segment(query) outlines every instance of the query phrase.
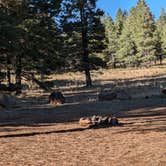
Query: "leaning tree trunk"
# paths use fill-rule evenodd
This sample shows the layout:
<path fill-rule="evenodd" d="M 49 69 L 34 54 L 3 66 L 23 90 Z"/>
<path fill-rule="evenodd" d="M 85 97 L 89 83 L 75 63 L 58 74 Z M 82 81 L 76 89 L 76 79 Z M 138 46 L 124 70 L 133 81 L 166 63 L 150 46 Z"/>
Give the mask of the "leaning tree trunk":
<path fill-rule="evenodd" d="M 82 45 L 83 55 L 82 59 L 83 63 L 83 68 L 85 72 L 86 82 L 86 86 L 90 87 L 91 85 L 92 87 L 92 82 L 90 72 L 89 57 L 88 46 L 87 31 L 87 20 L 86 15 L 84 10 L 84 6 L 83 4 L 80 8 L 81 21 L 81 25 L 82 41 Z M 83 2 L 85 3 L 84 0 Z"/>
<path fill-rule="evenodd" d="M 22 69 L 22 59 L 20 53 L 18 56 L 17 54 L 16 61 L 16 88 L 17 86 L 16 90 L 16 94 L 20 94 L 22 89 L 22 85 L 21 81 L 22 81 L 21 77 Z"/>

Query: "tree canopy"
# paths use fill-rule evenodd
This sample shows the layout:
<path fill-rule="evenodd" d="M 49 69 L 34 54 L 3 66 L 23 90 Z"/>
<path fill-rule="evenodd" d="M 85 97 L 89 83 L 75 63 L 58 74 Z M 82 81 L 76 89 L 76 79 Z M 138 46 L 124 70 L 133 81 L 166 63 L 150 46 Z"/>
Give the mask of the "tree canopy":
<path fill-rule="evenodd" d="M 104 12 L 96 6 L 97 0 L 11 0 L 0 0 L 0 32 L 1 36 L 0 41 L 0 81 L 7 80 L 8 87 L 11 88 L 15 83 L 18 93 L 21 91 L 22 82 L 21 81 L 25 73 L 29 74 L 36 73 L 43 75 L 55 72 L 63 72 L 71 70 L 76 71 L 84 71 L 85 75 L 85 85 L 91 86 L 92 82 L 90 72 L 91 69 L 97 69 L 101 67 L 120 67 L 148 65 L 159 60 L 161 64 L 166 52 L 166 13 L 164 9 L 161 9 L 161 14 L 158 20 L 155 20 L 153 15 L 148 6 L 145 0 L 138 0 L 137 5 L 131 8 L 129 13 L 120 9 L 117 12 L 115 20 L 112 19 L 111 16 L 104 15 Z M 15 82 L 12 82 L 11 78 L 11 74 L 15 74 Z"/>

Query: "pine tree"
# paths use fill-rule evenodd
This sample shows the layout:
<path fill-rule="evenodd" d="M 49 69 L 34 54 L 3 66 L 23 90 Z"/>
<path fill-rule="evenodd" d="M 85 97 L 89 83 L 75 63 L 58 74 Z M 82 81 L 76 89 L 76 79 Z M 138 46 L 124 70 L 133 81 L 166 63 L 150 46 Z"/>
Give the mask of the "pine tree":
<path fill-rule="evenodd" d="M 139 31 L 135 31 L 139 34 L 136 34 L 136 42 L 135 40 L 137 47 L 138 51 L 137 55 L 138 59 L 138 65 L 141 63 L 151 61 L 155 59 L 156 47 L 155 39 L 154 37 L 155 27 L 155 23 L 154 18 L 149 8 L 144 0 L 139 0 L 136 7 L 137 18 L 136 18 L 138 30 Z"/>
<path fill-rule="evenodd" d="M 0 47 L 5 49 L 7 51 L 4 53 L 6 56 L 6 62 L 7 78 L 8 84 L 10 89 L 11 83 L 11 70 L 15 70 L 13 69 L 18 67 L 18 66 L 16 62 L 13 62 L 15 58 L 17 60 L 18 55 L 19 57 L 20 47 L 20 43 L 19 41 L 22 37 L 23 32 L 18 25 L 20 25 L 19 24 L 21 20 L 21 14 L 23 14 L 22 12 L 24 1 L 13 0 L 11 1 L 1 1 L 1 6 L 0 10 L 1 14 L 1 26 L 0 30 L 2 35 L 1 37 L 2 37 L 0 41 Z M 16 85 L 17 83 L 17 78 L 16 80 Z M 16 64 L 15 66 L 12 64 Z M 16 75 L 18 74 L 16 71 Z"/>
<path fill-rule="evenodd" d="M 123 64 L 123 66 L 134 66 L 136 63 L 137 57 L 136 59 L 137 50 L 136 45 L 133 38 L 131 29 L 130 24 L 131 26 L 131 21 L 129 16 L 124 24 L 124 27 L 122 31 L 122 33 L 119 40 L 119 48 L 117 52 L 117 54 L 118 62 L 119 62 Z"/>
<path fill-rule="evenodd" d="M 157 56 L 160 61 L 161 64 L 162 62 L 163 57 L 164 59 L 164 55 L 166 55 L 166 38 L 165 40 L 166 36 L 166 29 L 165 31 L 166 25 L 166 13 L 164 9 L 162 9 L 161 12 L 161 14 L 157 22 L 157 37 L 159 44 L 158 42 L 157 48 L 158 52 L 157 50 Z"/>
<path fill-rule="evenodd" d="M 121 34 L 123 29 L 123 27 L 124 23 L 126 19 L 126 15 L 127 15 L 125 11 L 124 12 L 120 9 L 118 9 L 116 16 L 114 26 L 115 24 L 115 29 L 117 36 L 118 39 Z"/>
<path fill-rule="evenodd" d="M 117 52 L 119 49 L 118 45 L 119 41 L 119 39 L 121 35 L 123 29 L 124 23 L 127 17 L 127 13 L 122 11 L 120 8 L 117 12 L 116 18 L 114 23 L 111 17 L 109 17 L 109 16 L 104 19 L 105 31 L 106 47 L 105 52 L 104 50 L 106 56 L 105 56 L 107 63 L 115 68 L 116 68 L 116 64 L 118 63 L 117 58 Z"/>
<path fill-rule="evenodd" d="M 82 67 L 85 73 L 86 81 L 86 86 L 91 86 L 92 84 L 90 72 L 90 65 L 89 56 L 97 51 L 97 52 L 101 50 L 102 48 L 102 42 L 104 35 L 104 30 L 100 30 L 102 29 L 102 25 L 100 22 L 100 18 L 103 14 L 103 12 L 96 8 L 96 0 L 87 0 L 83 1 L 83 0 L 70 1 L 66 0 L 67 1 L 63 1 L 63 10 L 62 14 L 61 21 L 63 25 L 63 32 L 67 34 L 68 38 L 70 35 L 69 42 L 68 49 L 75 48 L 71 50 L 74 53 L 70 55 L 81 55 L 80 59 L 81 63 L 81 67 Z M 74 41 L 72 37 L 76 38 L 74 39 Z"/>
<path fill-rule="evenodd" d="M 107 65 L 110 65 L 111 62 L 113 66 L 114 65 L 115 68 L 115 63 L 114 63 L 116 55 L 117 49 L 117 35 L 115 31 L 115 28 L 114 23 L 111 17 L 110 16 L 106 16 L 108 17 L 105 17 L 103 23 L 105 26 L 105 39 L 106 49 L 104 50 L 104 54 L 105 54 L 104 58 L 107 63 Z"/>
<path fill-rule="evenodd" d="M 161 37 L 160 32 L 157 28 L 155 32 L 155 33 L 154 37 L 155 35 L 156 49 L 156 58 L 155 63 L 156 65 L 156 60 L 160 62 L 160 64 L 162 64 L 163 56 L 164 51 L 162 47 L 162 41 Z"/>

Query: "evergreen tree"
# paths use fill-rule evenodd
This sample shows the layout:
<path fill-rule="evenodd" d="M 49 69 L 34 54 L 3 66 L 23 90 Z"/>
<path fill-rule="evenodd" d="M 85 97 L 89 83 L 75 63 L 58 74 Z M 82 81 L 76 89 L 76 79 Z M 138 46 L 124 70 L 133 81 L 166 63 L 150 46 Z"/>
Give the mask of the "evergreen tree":
<path fill-rule="evenodd" d="M 139 0 L 136 7 L 137 16 L 136 20 L 137 20 L 138 34 L 136 34 L 137 37 L 135 42 L 136 42 L 138 53 L 137 52 L 138 61 L 138 65 L 141 63 L 153 60 L 155 59 L 156 49 L 156 45 L 154 36 L 155 28 L 155 23 L 154 18 L 149 8 L 144 0 Z"/>
<path fill-rule="evenodd" d="M 124 23 L 126 19 L 127 14 L 125 13 L 127 12 L 124 12 L 120 9 L 118 9 L 115 20 L 115 24 L 114 22 L 115 26 L 115 29 L 117 36 L 118 39 L 121 34 L 123 29 L 123 27 Z"/>
<path fill-rule="evenodd" d="M 3 57 L 5 54 L 6 60 L 6 66 L 8 79 L 8 83 L 11 84 L 10 73 L 11 70 L 15 70 L 16 80 L 17 93 L 21 93 L 21 82 L 22 72 L 31 69 L 40 71 L 42 73 L 49 69 L 53 69 L 53 70 L 57 69 L 60 65 L 60 58 L 58 53 L 59 51 L 57 46 L 60 46 L 60 40 L 58 36 L 59 35 L 56 24 L 54 20 L 59 11 L 60 5 L 60 1 L 55 1 L 49 2 L 44 1 L 49 5 L 44 4 L 43 6 L 39 1 L 13 0 L 11 1 L 2 1 L 0 10 L 1 14 L 0 26 L 0 30 L 2 37 L 0 40 L 0 47 L 3 52 Z"/>
<path fill-rule="evenodd" d="M 13 1 L 1 1 L 1 5 L 0 9 L 1 15 L 1 23 L 0 21 L 1 26 L 0 30 L 2 35 L 1 37 L 2 37 L 0 41 L 0 47 L 6 50 L 4 54 L 6 58 L 6 62 L 7 78 L 8 84 L 10 89 L 11 83 L 11 70 L 17 69 L 16 70 L 16 74 L 17 78 L 18 78 L 18 65 L 17 60 L 20 55 L 20 49 L 21 45 L 20 40 L 22 39 L 24 32 L 19 26 L 20 21 L 21 23 L 23 12 L 25 12 L 24 6 L 25 2 L 26 1 L 11 0 Z M 18 82 L 17 81 L 18 79 L 17 80 L 16 78 L 16 86 Z M 12 64 L 16 64 L 15 66 Z M 15 61 L 15 62 L 12 61 L 16 60 Z"/>
<path fill-rule="evenodd" d="M 69 48 L 70 50 L 70 46 L 75 48 L 75 49 L 71 51 L 76 52 L 77 55 L 81 54 L 81 66 L 85 72 L 86 80 L 86 86 L 91 86 L 92 84 L 90 73 L 90 65 L 89 56 L 93 54 L 93 53 L 97 51 L 98 52 L 103 49 L 102 42 L 102 41 L 104 37 L 104 30 L 101 23 L 100 22 L 100 18 L 103 14 L 104 13 L 100 10 L 96 8 L 96 0 L 84 0 L 86 1 L 80 0 L 72 1 L 64 0 L 63 3 L 63 10 L 61 19 L 63 26 L 63 30 L 69 37 L 70 35 L 69 41 L 71 41 L 67 43 L 70 43 Z M 75 37 L 74 41 L 70 36 Z M 74 42 L 79 40 L 81 38 L 80 42 Z"/>
<path fill-rule="evenodd" d="M 111 17 L 106 17 L 104 21 L 105 29 L 105 34 L 106 48 L 104 52 L 105 52 L 106 56 L 105 55 L 106 60 L 108 63 L 108 65 L 110 65 L 116 68 L 117 60 L 117 52 L 119 49 L 118 45 L 119 41 L 119 39 L 121 35 L 123 29 L 124 23 L 127 17 L 127 13 L 122 11 L 121 9 L 118 9 L 116 17 L 114 23 Z"/>
<path fill-rule="evenodd" d="M 166 13 L 164 9 L 162 9 L 161 12 L 161 14 L 157 22 L 157 35 L 156 35 L 158 40 L 157 51 L 157 57 L 160 61 L 161 64 L 162 62 L 163 57 L 164 59 L 164 55 L 166 55 L 166 39 L 165 41 L 166 35 L 165 29 L 166 27 Z"/>
<path fill-rule="evenodd" d="M 114 63 L 116 55 L 117 49 L 117 35 L 115 29 L 114 23 L 111 17 L 108 16 L 104 18 L 105 32 L 105 39 L 106 49 L 104 50 L 104 54 L 105 54 L 104 58 L 107 63 L 107 65 L 110 65 L 111 62 L 113 66 L 114 65 L 115 68 L 115 63 Z"/>
<path fill-rule="evenodd" d="M 162 63 L 163 58 L 164 50 L 162 47 L 163 46 L 162 41 L 161 35 L 159 30 L 157 29 L 155 32 L 156 47 L 156 60 L 158 60 L 160 63 L 161 65 Z M 154 62 L 156 63 L 156 61 Z"/>
<path fill-rule="evenodd" d="M 133 38 L 132 33 L 130 26 L 131 24 L 130 19 L 131 19 L 129 16 L 124 24 L 124 27 L 122 31 L 122 35 L 120 36 L 119 43 L 119 48 L 117 52 L 117 54 L 118 62 L 119 62 L 124 65 L 126 66 L 127 65 L 131 66 L 135 65 L 137 60 L 136 56 L 137 52 L 137 48 Z"/>

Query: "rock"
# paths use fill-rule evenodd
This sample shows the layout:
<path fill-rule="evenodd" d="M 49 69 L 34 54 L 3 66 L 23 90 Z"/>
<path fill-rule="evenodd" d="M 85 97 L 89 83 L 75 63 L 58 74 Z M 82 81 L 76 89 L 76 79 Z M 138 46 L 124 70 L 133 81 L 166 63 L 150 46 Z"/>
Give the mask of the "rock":
<path fill-rule="evenodd" d="M 96 117 L 98 116 L 94 115 L 91 117 L 91 121 L 94 122 L 96 121 Z"/>
<path fill-rule="evenodd" d="M 92 124 L 93 125 L 97 125 L 101 124 L 102 120 L 102 117 L 100 116 L 94 116 L 91 118 Z"/>
<path fill-rule="evenodd" d="M 111 101 L 116 99 L 123 100 L 127 100 L 131 99 L 131 96 L 124 90 L 117 90 L 113 91 L 101 91 L 98 97 L 99 99 L 99 101 Z"/>
<path fill-rule="evenodd" d="M 107 117 L 103 117 L 102 120 L 101 120 L 103 125 L 108 125 L 108 121 L 109 117 L 105 116 Z"/>
<path fill-rule="evenodd" d="M 99 116 L 93 115 L 95 116 L 89 117 L 83 118 L 85 117 L 80 118 L 79 123 L 82 127 L 83 126 L 93 127 L 91 128 L 96 127 L 101 127 L 99 126 L 103 127 L 102 126 L 106 127 L 115 126 L 119 125 L 118 119 L 115 117 L 110 117 L 104 116 L 106 117 Z"/>
<path fill-rule="evenodd" d="M 84 117 L 80 118 L 79 123 L 81 126 L 88 126 L 92 124 L 91 118 L 87 118 Z"/>
<path fill-rule="evenodd" d="M 145 99 L 149 99 L 149 96 L 145 96 Z"/>
<path fill-rule="evenodd" d="M 109 125 L 114 126 L 120 125 L 119 124 L 118 119 L 116 117 L 113 117 L 109 118 Z"/>
<path fill-rule="evenodd" d="M 116 90 L 115 92 L 117 96 L 116 99 L 123 100 L 127 100 L 131 99 L 131 96 L 124 90 Z"/>
<path fill-rule="evenodd" d="M 103 91 L 101 92 L 100 93 L 98 97 L 100 102 L 101 101 L 111 101 L 117 98 L 117 94 L 111 91 Z"/>
<path fill-rule="evenodd" d="M 8 95 L 9 94 L 0 93 L 0 104 L 1 108 L 9 108 L 13 107 L 16 103 L 16 101 L 15 97 Z"/>
<path fill-rule="evenodd" d="M 64 104 L 65 102 L 65 98 L 62 93 L 58 91 L 56 93 L 55 91 L 51 93 L 49 97 L 49 103 L 53 105 L 55 105 Z"/>

